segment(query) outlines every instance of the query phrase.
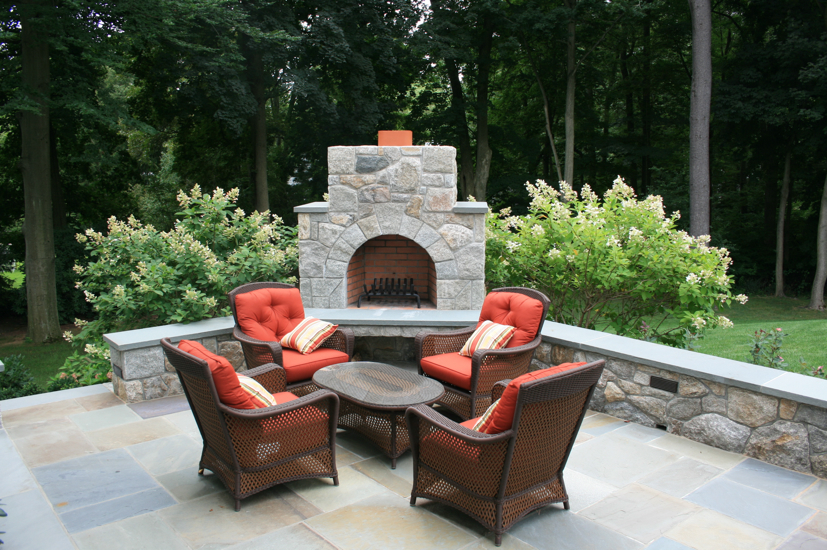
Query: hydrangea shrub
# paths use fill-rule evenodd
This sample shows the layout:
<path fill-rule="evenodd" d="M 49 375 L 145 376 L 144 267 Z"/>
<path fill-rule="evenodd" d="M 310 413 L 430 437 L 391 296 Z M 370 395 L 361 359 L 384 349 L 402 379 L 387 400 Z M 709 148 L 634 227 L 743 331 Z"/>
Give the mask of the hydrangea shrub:
<path fill-rule="evenodd" d="M 579 195 L 563 181 L 558 191 L 541 180 L 525 184 L 532 200 L 527 215 L 514 217 L 508 208 L 487 217 L 486 276 L 489 286 L 527 286 L 543 291 L 551 300 L 549 318 L 554 321 L 683 347 L 711 327 L 732 327 L 731 321 L 716 311 L 734 301 L 746 303 L 746 295 L 732 296 L 732 278 L 727 272 L 731 259 L 727 250 L 709 246 L 709 236 L 694 237 L 676 229 L 677 212 L 668 217 L 664 213 L 661 196 L 651 196 L 639 201 L 632 188 L 619 177 L 601 199 L 586 184 Z"/>
<path fill-rule="evenodd" d="M 63 368 L 64 375 L 92 383 L 108 380 L 109 358 L 108 346 L 101 340 L 104 333 L 175 323 L 186 323 L 230 314 L 227 292 L 240 285 L 256 281 L 295 282 L 298 257 L 295 228 L 285 226 L 279 216 L 255 212 L 249 215 L 235 206 L 238 196 L 237 188 L 226 192 L 219 188 L 211 194 L 202 193 L 197 184 L 189 193 L 180 192 L 177 198 L 181 208 L 174 229 L 164 233 L 131 217 L 125 221 L 109 218 L 107 235 L 90 230 L 76 237 L 89 251 L 92 262 L 74 267 L 81 280 L 77 284 L 97 314 L 95 321 L 76 320 L 77 334 L 66 332 L 63 336 L 81 350 L 69 358 Z"/>

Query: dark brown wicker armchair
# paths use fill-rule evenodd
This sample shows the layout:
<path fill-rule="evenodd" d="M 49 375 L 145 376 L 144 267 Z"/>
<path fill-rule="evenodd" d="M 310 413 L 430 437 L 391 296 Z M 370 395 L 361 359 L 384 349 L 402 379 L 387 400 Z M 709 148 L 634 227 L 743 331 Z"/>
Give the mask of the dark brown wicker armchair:
<path fill-rule="evenodd" d="M 240 326 L 237 296 L 265 289 L 273 289 L 278 291 L 280 303 L 271 309 L 271 316 L 287 315 L 292 316 L 293 324 L 290 317 L 268 319 L 268 325 L 279 339 L 304 317 L 304 311 L 298 289 L 292 285 L 274 282 L 259 282 L 241 285 L 228 293 L 229 300 L 235 323 L 233 337 L 241 343 L 248 368 L 254 368 L 267 363 L 275 363 L 284 367 L 287 372 L 287 389 L 298 395 L 303 395 L 319 389 L 312 383 L 312 374 L 320 368 L 338 363 L 350 361 L 353 353 L 354 337 L 352 330 L 341 327 L 314 352 L 303 356 L 293 350 L 283 350 L 278 340 L 262 340 L 245 333 Z"/>
<path fill-rule="evenodd" d="M 240 510 L 241 500 L 275 485 L 306 478 L 329 477 L 338 485 L 338 475 L 335 458 L 335 439 L 338 419 L 339 399 L 333 392 L 321 390 L 286 403 L 261 409 L 244 410 L 231 408 L 221 403 L 207 362 L 177 348 L 167 337 L 160 341 L 167 358 L 177 372 L 203 440 L 203 450 L 199 465 L 199 475 L 207 468 L 218 475 L 234 498 L 236 511 Z M 243 373 L 259 382 L 271 393 L 283 392 L 285 388 L 285 370 L 278 365 L 268 364 Z"/>
<path fill-rule="evenodd" d="M 543 308 L 535 334 L 529 336 L 530 341 L 522 345 L 495 350 L 477 350 L 470 361 L 470 383 L 466 389 L 432 371 L 428 374 L 422 364 L 422 359 L 439 355 L 452 354 L 457 355 L 477 327 L 472 327 L 455 331 L 437 332 L 423 332 L 416 335 L 417 362 L 420 374 L 427 374 L 443 383 L 445 390 L 445 394 L 438 403 L 446 407 L 464 419 L 482 415 L 492 401 L 491 396 L 492 388 L 497 381 L 515 378 L 528 372 L 534 352 L 541 342 L 541 330 L 549 308 L 549 299 L 540 291 L 519 287 L 508 287 L 492 290 L 487 296 L 480 317 L 480 322 L 487 319 L 487 304 L 497 298 L 497 293 L 510 293 L 523 295 L 537 301 Z M 497 323 L 503 322 L 496 319 L 490 319 Z"/>
<path fill-rule="evenodd" d="M 411 438 L 414 462 L 414 479 L 410 503 L 414 506 L 418 497 L 439 501 L 464 512 L 495 533 L 495 542 L 499 546 L 504 532 L 529 512 L 554 502 L 561 502 L 569 509 L 569 499 L 563 479 L 563 471 L 596 384 L 603 370 L 602 360 L 523 384 L 519 389 L 512 428 L 499 434 L 480 433 L 452 421 L 425 405 L 407 409 L 406 420 Z M 503 381 L 494 386 L 494 397 L 498 400 L 509 381 Z"/>

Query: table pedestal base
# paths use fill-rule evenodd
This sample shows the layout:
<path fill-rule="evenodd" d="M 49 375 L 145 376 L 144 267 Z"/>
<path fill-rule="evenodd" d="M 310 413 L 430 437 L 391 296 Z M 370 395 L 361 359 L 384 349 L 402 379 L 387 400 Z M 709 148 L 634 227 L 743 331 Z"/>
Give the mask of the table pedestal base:
<path fill-rule="evenodd" d="M 380 410 L 367 408 L 351 402 L 345 398 L 340 398 L 339 427 L 353 430 L 363 435 L 379 446 L 383 453 L 391 459 L 392 469 L 396 469 L 396 459 L 410 448 L 409 435 L 404 415 L 405 410 Z"/>

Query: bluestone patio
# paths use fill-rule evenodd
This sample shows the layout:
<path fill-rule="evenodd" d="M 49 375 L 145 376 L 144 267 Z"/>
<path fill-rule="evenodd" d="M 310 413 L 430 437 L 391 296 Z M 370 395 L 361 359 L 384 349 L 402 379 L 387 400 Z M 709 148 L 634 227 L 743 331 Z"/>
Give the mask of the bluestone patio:
<path fill-rule="evenodd" d="M 356 434 L 338 432 L 337 460 L 341 485 L 335 488 L 330 479 L 311 479 L 275 487 L 245 500 L 240 512 L 233 511 L 233 500 L 214 475 L 197 476 L 202 439 L 183 395 L 126 405 L 105 386 L 96 386 L 0 402 L 0 465 L 0 500 L 9 517 L 0 519 L 6 549 L 151 549 L 380 548 L 469 549 L 494 547 L 493 538 L 477 522 L 445 506 L 419 499 L 417 507 L 408 506 L 412 475 L 410 452 L 402 456 L 395 471 L 376 447 Z M 599 413 L 590 412 L 584 421 L 564 474 L 572 509 L 550 506 L 526 517 L 504 535 L 503 549 L 609 549 L 827 549 L 827 481 Z"/>

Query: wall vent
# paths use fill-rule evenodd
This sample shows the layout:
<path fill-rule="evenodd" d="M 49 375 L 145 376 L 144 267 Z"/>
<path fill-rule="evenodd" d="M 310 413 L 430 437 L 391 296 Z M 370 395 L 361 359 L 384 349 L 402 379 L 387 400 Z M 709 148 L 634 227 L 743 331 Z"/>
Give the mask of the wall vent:
<path fill-rule="evenodd" d="M 672 393 L 678 393 L 678 382 L 666 379 L 661 377 L 655 376 L 650 376 L 650 387 Z"/>

